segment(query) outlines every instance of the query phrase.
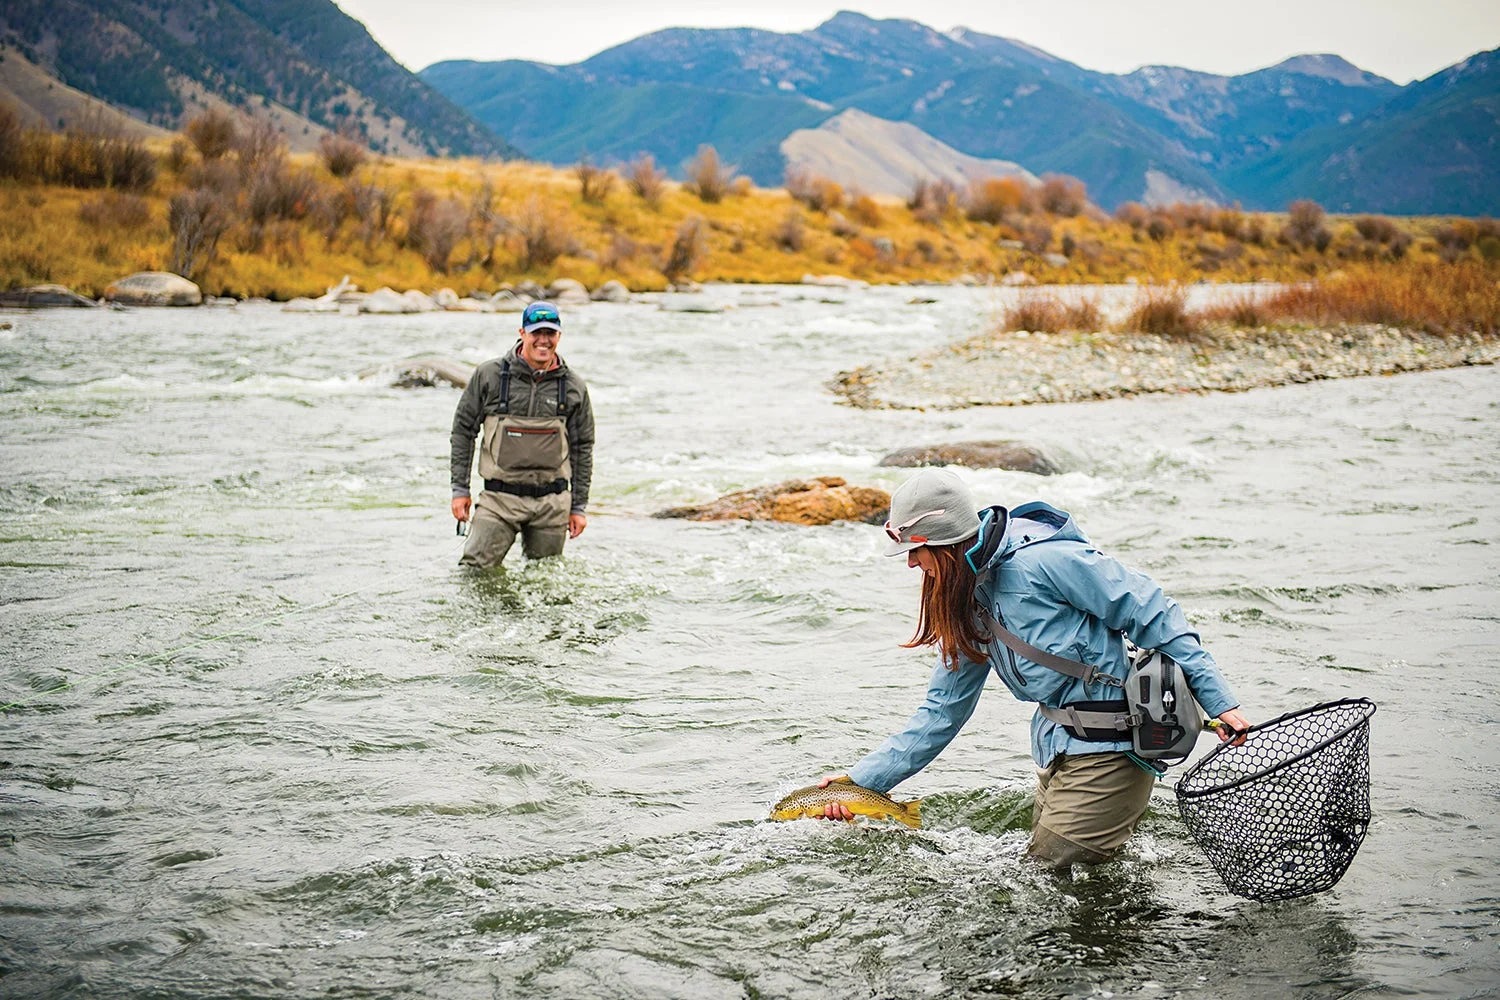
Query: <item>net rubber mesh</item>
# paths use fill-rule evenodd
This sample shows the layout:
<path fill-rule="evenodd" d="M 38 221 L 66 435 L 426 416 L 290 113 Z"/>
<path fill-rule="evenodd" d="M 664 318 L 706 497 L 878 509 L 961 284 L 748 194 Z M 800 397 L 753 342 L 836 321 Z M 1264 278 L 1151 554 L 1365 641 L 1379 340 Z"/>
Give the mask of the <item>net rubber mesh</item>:
<path fill-rule="evenodd" d="M 1369 720 L 1376 706 L 1366 699 L 1349 699 L 1314 706 L 1253 727 L 1240 747 L 1223 743 L 1187 771 L 1176 787 L 1177 804 L 1187 827 L 1231 892 L 1251 899 L 1265 901 L 1291 898 L 1330 889 L 1344 875 L 1361 843 L 1369 824 Z"/>

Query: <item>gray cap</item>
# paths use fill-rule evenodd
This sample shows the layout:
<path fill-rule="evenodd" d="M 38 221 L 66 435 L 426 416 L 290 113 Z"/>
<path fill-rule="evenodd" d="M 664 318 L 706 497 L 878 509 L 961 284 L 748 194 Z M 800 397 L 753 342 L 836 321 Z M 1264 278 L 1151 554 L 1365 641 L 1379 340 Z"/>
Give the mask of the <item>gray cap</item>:
<path fill-rule="evenodd" d="M 925 468 L 899 486 L 892 496 L 886 530 L 891 539 L 886 555 L 898 555 L 924 545 L 944 545 L 960 542 L 976 534 L 980 527 L 973 494 L 958 475 L 945 469 Z"/>

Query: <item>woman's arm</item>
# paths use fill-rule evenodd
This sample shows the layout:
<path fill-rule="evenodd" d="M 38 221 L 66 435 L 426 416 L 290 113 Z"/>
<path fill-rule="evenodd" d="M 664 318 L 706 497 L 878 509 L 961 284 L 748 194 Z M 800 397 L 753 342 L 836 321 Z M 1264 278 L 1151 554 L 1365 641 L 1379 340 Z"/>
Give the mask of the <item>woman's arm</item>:
<path fill-rule="evenodd" d="M 962 657 L 957 669 L 950 670 L 940 662 L 932 674 L 925 702 L 915 713 L 902 731 L 888 738 L 883 745 L 860 761 L 849 773 L 849 778 L 856 784 L 884 793 L 930 763 L 950 742 L 970 717 L 982 692 L 989 667 Z"/>

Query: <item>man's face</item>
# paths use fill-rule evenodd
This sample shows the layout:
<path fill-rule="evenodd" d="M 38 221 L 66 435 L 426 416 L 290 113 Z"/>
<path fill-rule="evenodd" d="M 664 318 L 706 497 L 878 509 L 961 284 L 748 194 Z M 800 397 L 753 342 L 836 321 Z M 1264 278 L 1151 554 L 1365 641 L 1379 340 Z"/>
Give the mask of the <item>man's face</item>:
<path fill-rule="evenodd" d="M 539 328 L 529 334 L 524 329 L 520 332 L 521 346 L 520 355 L 532 368 L 540 371 L 549 369 L 555 363 L 557 347 L 561 334 L 558 329 Z"/>

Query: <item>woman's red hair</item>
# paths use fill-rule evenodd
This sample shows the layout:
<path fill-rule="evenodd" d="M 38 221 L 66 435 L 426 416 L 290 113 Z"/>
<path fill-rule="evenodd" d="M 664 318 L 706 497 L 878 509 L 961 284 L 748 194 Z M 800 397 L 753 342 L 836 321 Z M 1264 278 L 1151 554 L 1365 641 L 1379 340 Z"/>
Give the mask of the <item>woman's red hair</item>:
<path fill-rule="evenodd" d="M 987 636 L 979 625 L 974 594 L 976 575 L 962 555 L 967 543 L 926 546 L 934 561 L 935 573 L 924 574 L 917 631 L 910 642 L 903 644 L 906 648 L 930 645 L 938 645 L 944 663 L 951 669 L 957 669 L 960 655 L 981 663 L 986 657 Z"/>

